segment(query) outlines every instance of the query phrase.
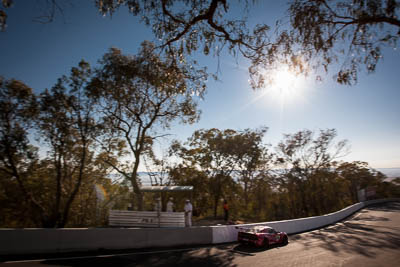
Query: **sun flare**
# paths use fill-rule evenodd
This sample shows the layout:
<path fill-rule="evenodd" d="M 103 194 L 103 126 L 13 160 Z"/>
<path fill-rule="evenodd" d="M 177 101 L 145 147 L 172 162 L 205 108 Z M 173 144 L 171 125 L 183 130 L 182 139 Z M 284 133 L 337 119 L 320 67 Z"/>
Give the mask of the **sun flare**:
<path fill-rule="evenodd" d="M 282 102 L 291 102 L 296 100 L 304 94 L 305 78 L 301 75 L 297 75 L 293 72 L 286 66 L 282 66 L 265 75 L 268 77 L 268 83 L 263 90 L 263 95 L 267 98 L 279 99 Z"/>

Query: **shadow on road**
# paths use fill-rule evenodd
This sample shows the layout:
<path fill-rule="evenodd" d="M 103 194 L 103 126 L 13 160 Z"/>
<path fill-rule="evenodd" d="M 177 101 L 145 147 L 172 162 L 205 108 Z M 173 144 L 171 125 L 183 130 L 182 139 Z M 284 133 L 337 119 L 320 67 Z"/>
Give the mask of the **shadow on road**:
<path fill-rule="evenodd" d="M 277 244 L 271 245 L 268 247 L 258 247 L 247 245 L 237 244 L 232 250 L 233 252 L 247 256 L 254 256 L 256 252 L 257 253 L 264 252 L 268 250 L 277 249 L 289 245 L 287 244 Z"/>
<path fill-rule="evenodd" d="M 215 266 L 232 267 L 237 266 L 232 263 L 234 257 L 233 253 L 216 253 L 215 248 L 211 247 L 199 250 L 171 252 L 166 252 L 151 254 L 141 254 L 105 257 L 65 260 L 48 260 L 41 263 L 50 266 L 69 266 L 73 267 L 100 266 L 117 266 L 121 267 L 136 266 L 187 266 L 191 267 L 204 266 Z"/>
<path fill-rule="evenodd" d="M 400 203 L 398 202 L 390 202 L 383 205 L 378 205 L 380 204 L 370 206 L 366 209 L 368 210 L 383 211 L 387 212 L 400 211 Z"/>
<path fill-rule="evenodd" d="M 334 252 L 344 252 L 357 253 L 369 257 L 375 257 L 377 249 L 375 248 L 381 248 L 396 249 L 400 248 L 400 236 L 398 227 L 378 226 L 370 224 L 371 222 L 384 221 L 391 221 L 387 218 L 378 216 L 365 212 L 358 217 L 352 218 L 351 220 L 340 223 L 330 227 L 311 232 L 298 235 L 292 237 L 292 240 L 296 240 L 307 248 L 310 248 L 317 245 Z M 400 212 L 400 203 L 390 203 L 393 205 L 370 207 L 367 209 L 372 210 L 381 211 Z"/>

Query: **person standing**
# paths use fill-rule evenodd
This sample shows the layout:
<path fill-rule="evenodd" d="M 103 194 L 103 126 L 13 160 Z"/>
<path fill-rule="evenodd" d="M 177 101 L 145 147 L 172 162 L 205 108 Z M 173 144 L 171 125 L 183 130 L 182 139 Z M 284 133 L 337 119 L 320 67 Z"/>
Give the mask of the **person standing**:
<path fill-rule="evenodd" d="M 223 208 L 224 212 L 224 218 L 225 222 L 228 222 L 229 214 L 229 207 L 227 201 L 228 200 L 224 200 Z"/>
<path fill-rule="evenodd" d="M 168 203 L 167 201 L 166 211 L 169 212 L 173 212 L 174 210 L 174 206 L 173 199 L 174 198 L 170 197 Z"/>
<path fill-rule="evenodd" d="M 189 199 L 187 199 L 184 207 L 185 215 L 185 223 L 186 227 L 191 227 L 192 225 L 192 211 L 193 209 L 192 204 L 191 204 Z"/>

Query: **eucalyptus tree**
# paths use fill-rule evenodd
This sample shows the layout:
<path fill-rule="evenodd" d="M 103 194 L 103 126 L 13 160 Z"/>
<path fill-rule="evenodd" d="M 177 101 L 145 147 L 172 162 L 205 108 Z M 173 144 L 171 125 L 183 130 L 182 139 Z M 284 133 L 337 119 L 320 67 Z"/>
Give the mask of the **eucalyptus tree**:
<path fill-rule="evenodd" d="M 258 60 L 265 55 L 265 49 L 270 45 L 267 35 L 269 28 L 266 24 L 256 24 L 251 30 L 247 22 L 250 9 L 255 1 L 251 0 L 237 1 L 232 2 L 224 0 L 146 0 L 112 0 L 110 1 L 98 0 L 96 4 L 102 14 L 111 16 L 117 9 L 123 7 L 127 8 L 132 15 L 140 17 L 141 21 L 151 28 L 156 38 L 159 40 L 158 47 L 169 53 L 175 53 L 175 50 L 182 54 L 190 55 L 194 52 L 200 50 L 206 55 L 212 54 L 218 56 L 226 47 L 233 56 L 240 54 L 247 58 L 254 60 Z M 233 15 L 229 12 L 234 8 L 241 11 Z"/>
<path fill-rule="evenodd" d="M 307 72 L 313 70 L 333 71 L 335 80 L 339 83 L 350 85 L 357 82 L 359 73 L 363 68 L 368 73 L 373 73 L 376 69 L 377 64 L 383 60 L 384 48 L 396 49 L 398 39 L 400 35 L 400 3 L 395 0 L 342 0 L 338 1 L 324 0 L 294 0 L 289 2 L 288 15 L 290 27 L 286 27 L 287 20 L 283 19 L 283 24 L 275 41 L 270 50 L 271 56 L 266 58 L 257 66 L 262 70 L 272 67 L 278 62 L 288 65 L 300 72 Z"/>
<path fill-rule="evenodd" d="M 379 184 L 383 182 L 384 176 L 380 173 L 374 170 L 369 166 L 367 162 L 356 161 L 352 162 L 345 162 L 340 164 L 336 169 L 338 177 L 342 178 L 347 190 L 345 195 L 349 198 L 351 204 L 355 203 L 359 201 L 358 195 L 358 191 L 362 189 L 366 189 L 368 187 L 373 186 L 377 188 Z"/>
<path fill-rule="evenodd" d="M 276 148 L 277 160 L 278 166 L 280 166 L 283 172 L 281 176 L 281 185 L 286 188 L 292 209 L 294 217 L 311 215 L 312 211 L 324 195 L 321 179 L 325 177 L 323 174 L 329 173 L 335 165 L 335 161 L 344 156 L 348 153 L 349 149 L 347 140 L 343 140 L 334 142 L 337 133 L 335 129 L 328 129 L 324 130 L 320 130 L 319 135 L 315 137 L 313 132 L 309 130 L 300 131 L 294 134 L 288 134 L 284 135 L 284 140 L 279 143 Z"/>
<path fill-rule="evenodd" d="M 19 217 L 26 217 L 26 222 L 19 225 L 26 226 L 63 227 L 68 223 L 71 207 L 82 185 L 88 178 L 88 163 L 93 160 L 93 154 L 90 150 L 95 127 L 92 110 L 94 102 L 85 95 L 84 89 L 91 74 L 90 66 L 82 61 L 79 66 L 72 68 L 70 75 L 60 78 L 56 85 L 36 96 L 29 87 L 17 80 L 1 80 L 1 133 L 0 170 L 3 174 L 4 180 L 1 185 L 11 185 L 16 182 L 23 198 L 21 203 L 13 208 L 24 210 L 26 205 L 31 208 Z M 34 136 L 42 147 L 43 152 L 47 151 L 47 156 L 38 156 L 38 149 L 32 146 Z M 8 196 L 10 200 L 15 198 Z"/>
<path fill-rule="evenodd" d="M 204 170 L 200 170 L 195 167 L 185 163 L 179 163 L 170 166 L 168 172 L 168 176 L 170 180 L 173 185 L 189 186 L 193 186 L 193 190 L 191 193 L 192 202 L 195 213 L 195 216 L 205 216 L 209 215 L 209 212 L 213 210 L 214 205 L 210 178 Z M 185 199 L 189 196 L 182 194 L 174 194 L 174 200 L 177 209 L 183 209 Z"/>
<path fill-rule="evenodd" d="M 164 135 L 163 131 L 167 130 L 173 122 L 190 123 L 196 122 L 199 118 L 196 99 L 203 96 L 205 89 L 204 82 L 207 76 L 203 70 L 198 70 L 174 57 L 158 55 L 154 51 L 154 44 L 144 41 L 138 55 L 124 55 L 119 49 L 113 48 L 103 56 L 89 89 L 92 98 L 97 101 L 99 115 L 102 122 L 102 134 L 98 139 L 102 145 L 105 162 L 126 179 L 130 181 L 135 197 L 138 210 L 143 208 L 138 171 L 142 156 L 151 152 L 153 141 L 157 138 Z"/>
<path fill-rule="evenodd" d="M 0 184 L 2 191 L 6 198 L 10 198 L 10 194 L 16 194 L 20 196 L 19 203 L 23 203 L 31 209 L 33 213 L 41 214 L 44 208 L 38 199 L 36 195 L 32 194 L 31 185 L 29 179 L 36 167 L 38 159 L 37 148 L 31 145 L 28 137 L 33 127 L 33 120 L 37 114 L 37 101 L 32 89 L 20 81 L 13 79 L 7 80 L 0 76 L 0 169 L 1 177 Z M 35 224 L 39 225 L 42 218 L 38 216 L 33 219 Z"/>
<path fill-rule="evenodd" d="M 213 209 L 214 217 L 216 217 L 219 203 L 222 197 L 232 200 L 237 200 L 234 196 L 237 192 L 241 191 L 236 178 L 238 172 L 245 176 L 238 179 L 245 185 L 249 185 L 251 177 L 257 169 L 262 160 L 263 153 L 262 138 L 267 129 L 263 128 L 254 131 L 250 130 L 246 130 L 242 132 L 230 129 L 222 130 L 213 128 L 211 129 L 203 129 L 195 131 L 189 139 L 183 144 L 176 142 L 171 146 L 172 153 L 178 157 L 182 162 L 181 164 L 187 168 L 203 172 L 209 177 L 210 194 L 213 199 Z"/>
<path fill-rule="evenodd" d="M 90 162 L 94 160 L 94 146 L 93 138 L 96 134 L 96 126 L 94 114 L 94 101 L 86 95 L 86 88 L 92 76 L 92 71 L 89 64 L 85 61 L 81 61 L 78 67 L 73 67 L 69 76 L 62 76 L 52 88 L 41 93 L 39 102 L 40 110 L 37 122 L 38 126 L 39 138 L 47 147 L 48 160 L 50 164 L 51 174 L 50 187 L 55 191 L 50 200 L 50 207 L 47 213 L 47 218 L 43 225 L 46 227 L 63 227 L 68 223 L 71 207 L 83 183 L 90 179 L 88 172 Z"/>
<path fill-rule="evenodd" d="M 258 184 L 256 180 L 265 178 L 268 174 L 269 171 L 272 166 L 272 153 L 268 151 L 268 147 L 263 143 L 263 139 L 268 129 L 267 127 L 261 127 L 254 130 L 248 129 L 238 132 L 238 134 L 235 138 L 235 146 L 237 146 L 236 150 L 238 159 L 236 163 L 235 170 L 238 174 L 238 182 L 243 186 L 244 209 L 247 210 L 250 199 L 249 194 L 253 191 L 255 186 Z"/>

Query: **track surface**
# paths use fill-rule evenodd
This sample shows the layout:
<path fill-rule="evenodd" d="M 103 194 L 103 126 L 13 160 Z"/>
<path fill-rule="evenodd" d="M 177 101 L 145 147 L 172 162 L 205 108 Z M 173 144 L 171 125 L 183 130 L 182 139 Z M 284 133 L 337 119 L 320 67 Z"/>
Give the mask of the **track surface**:
<path fill-rule="evenodd" d="M 25 266 L 69 266 L 73 267 L 86 266 L 185 266 L 193 267 L 198 266 L 247 266 L 310 266 L 314 267 L 321 266 L 400 266 L 400 203 L 388 203 L 383 205 L 372 206 L 362 210 L 346 220 L 331 226 L 310 232 L 290 236 L 288 245 L 284 246 L 272 247 L 268 249 L 257 249 L 233 244 L 195 248 L 170 249 L 146 251 L 130 251 L 120 255 L 96 256 L 96 257 L 81 255 L 71 259 L 66 258 L 46 260 L 12 261 L 0 261 L 0 266 L 14 267 Z"/>

